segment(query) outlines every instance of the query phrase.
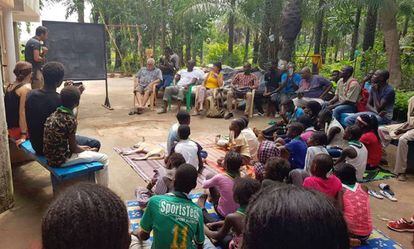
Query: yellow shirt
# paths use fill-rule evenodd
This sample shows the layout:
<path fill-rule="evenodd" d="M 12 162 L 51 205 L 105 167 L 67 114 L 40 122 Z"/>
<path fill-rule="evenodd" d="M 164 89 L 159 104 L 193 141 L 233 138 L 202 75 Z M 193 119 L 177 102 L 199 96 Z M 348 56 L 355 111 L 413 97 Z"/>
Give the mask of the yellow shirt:
<path fill-rule="evenodd" d="M 206 80 L 205 87 L 208 89 L 213 89 L 218 88 L 220 87 L 218 81 L 219 83 L 219 78 L 221 78 L 223 76 L 222 73 L 219 73 L 218 77 L 216 77 L 215 78 L 213 70 L 208 75 Z"/>

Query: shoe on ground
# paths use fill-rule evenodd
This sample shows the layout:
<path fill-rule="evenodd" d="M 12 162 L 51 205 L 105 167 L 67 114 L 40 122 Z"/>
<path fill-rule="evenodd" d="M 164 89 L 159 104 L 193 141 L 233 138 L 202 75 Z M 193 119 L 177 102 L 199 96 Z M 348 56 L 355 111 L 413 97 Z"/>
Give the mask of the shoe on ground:
<path fill-rule="evenodd" d="M 396 202 L 397 202 L 397 199 L 392 195 L 388 192 L 384 190 L 380 190 L 380 194 L 382 195 L 391 201 Z"/>
<path fill-rule="evenodd" d="M 382 199 L 381 200 L 385 198 L 374 190 L 368 190 L 368 193 L 369 195 L 374 197 L 378 199 Z"/>
<path fill-rule="evenodd" d="M 160 108 L 157 112 L 157 114 L 163 114 L 167 112 L 167 110 L 163 108 L 161 110 Z"/>
<path fill-rule="evenodd" d="M 405 182 L 407 179 L 406 174 L 398 174 L 397 179 L 399 181 Z"/>
<path fill-rule="evenodd" d="M 233 113 L 229 113 L 225 115 L 224 118 L 225 119 L 227 120 L 233 118 L 234 117 Z"/>
<path fill-rule="evenodd" d="M 254 116 L 262 117 L 266 114 L 259 112 L 253 115 Z"/>
<path fill-rule="evenodd" d="M 401 218 L 401 219 L 396 221 L 392 221 L 388 222 L 387 227 L 392 230 L 394 231 L 401 232 L 414 232 L 414 222 L 412 221 L 410 222 L 405 219 L 406 218 Z"/>

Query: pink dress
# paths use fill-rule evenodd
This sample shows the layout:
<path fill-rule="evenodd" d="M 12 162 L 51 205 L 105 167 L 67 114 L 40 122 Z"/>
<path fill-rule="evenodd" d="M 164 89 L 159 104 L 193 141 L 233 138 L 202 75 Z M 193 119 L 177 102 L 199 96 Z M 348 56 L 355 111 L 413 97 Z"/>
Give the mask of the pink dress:
<path fill-rule="evenodd" d="M 343 185 L 344 189 L 343 199 L 344 213 L 344 218 L 347 224 L 349 232 L 354 235 L 361 236 L 369 236 L 372 231 L 372 220 L 371 213 L 369 196 L 367 192 L 363 190 L 360 184 L 356 183 L 356 185 L 352 188 L 346 185 Z"/>
<path fill-rule="evenodd" d="M 312 189 L 316 190 L 325 194 L 330 197 L 335 198 L 336 198 L 337 194 L 342 190 L 342 184 L 340 180 L 336 176 L 332 175 L 331 175 L 325 179 L 318 177 L 313 176 L 309 177 L 308 177 L 304 180 L 303 185 L 305 188 Z"/>
<path fill-rule="evenodd" d="M 224 217 L 231 213 L 235 212 L 239 206 L 234 200 L 233 195 L 233 191 L 234 179 L 226 174 L 218 174 L 213 177 L 203 182 L 203 188 L 205 189 L 213 187 L 216 187 L 220 194 L 220 197 L 218 202 L 217 211 Z"/>

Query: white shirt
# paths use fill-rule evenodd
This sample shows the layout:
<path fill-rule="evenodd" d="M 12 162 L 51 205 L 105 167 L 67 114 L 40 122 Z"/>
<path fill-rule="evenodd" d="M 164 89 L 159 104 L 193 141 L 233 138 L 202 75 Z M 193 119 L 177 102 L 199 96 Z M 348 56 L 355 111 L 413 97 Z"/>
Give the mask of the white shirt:
<path fill-rule="evenodd" d="M 194 68 L 191 72 L 188 72 L 187 69 L 183 69 L 178 72 L 177 74 L 181 76 L 179 81 L 177 82 L 177 86 L 181 86 L 183 87 L 187 86 L 191 83 L 194 78 L 198 80 L 203 79 L 204 75 L 204 73 L 202 70 Z"/>
<path fill-rule="evenodd" d="M 241 132 L 245 137 L 249 146 L 250 155 L 251 159 L 256 160 L 259 146 L 259 142 L 255 134 L 251 128 L 246 128 L 241 131 Z"/>
<path fill-rule="evenodd" d="M 348 146 L 348 142 L 343 139 L 344 133 L 344 129 L 340 123 L 334 118 L 333 118 L 329 125 L 325 127 L 325 133 L 328 135 L 331 130 L 336 127 L 340 129 L 340 132 L 336 134 L 328 145 L 330 147 L 335 147 L 335 146 L 343 149 L 344 148 Z"/>
<path fill-rule="evenodd" d="M 187 163 L 193 165 L 198 171 L 199 165 L 199 160 L 198 156 L 199 148 L 198 146 L 195 142 L 188 139 L 189 140 L 182 140 L 177 143 L 174 149 L 174 152 L 182 154 Z"/>
<path fill-rule="evenodd" d="M 353 166 L 356 170 L 356 177 L 358 181 L 362 181 L 366 167 L 367 164 L 368 152 L 364 144 L 360 143 L 362 146 L 360 148 L 352 144 L 349 144 L 349 146 L 356 150 L 357 154 L 357 156 L 356 157 L 351 159 L 352 158 L 346 157 L 345 162 Z"/>
<path fill-rule="evenodd" d="M 308 147 L 305 159 L 305 163 L 304 170 L 308 172 L 310 175 L 311 171 L 310 173 L 311 166 L 316 155 L 319 154 L 329 154 L 327 150 L 324 146 L 311 146 L 309 147 Z"/>

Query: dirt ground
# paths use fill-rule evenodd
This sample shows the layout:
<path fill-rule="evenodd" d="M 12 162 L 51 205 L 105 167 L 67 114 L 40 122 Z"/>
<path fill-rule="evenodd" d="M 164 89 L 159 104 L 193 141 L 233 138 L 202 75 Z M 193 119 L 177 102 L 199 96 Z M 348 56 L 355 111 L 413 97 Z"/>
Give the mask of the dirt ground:
<path fill-rule="evenodd" d="M 128 116 L 128 111 L 132 104 L 132 82 L 130 78 L 109 79 L 110 102 L 114 110 L 110 111 L 100 106 L 104 102 L 105 90 L 105 84 L 101 81 L 89 82 L 85 83 L 86 89 L 82 97 L 79 113 L 79 121 L 78 134 L 94 137 L 100 140 L 102 144 L 102 152 L 107 154 L 110 159 L 110 187 L 125 200 L 133 199 L 135 187 L 145 185 L 143 180 L 112 150 L 113 146 L 131 146 L 143 136 L 149 141 L 158 143 L 165 142 L 169 127 L 175 122 L 175 116 L 171 113 L 159 115 L 154 112 L 148 111 L 142 115 Z M 43 213 L 53 198 L 49 172 L 36 163 L 33 162 L 13 167 L 13 174 L 15 197 L 15 204 L 13 208 L 0 215 L 0 249 L 23 249 L 28 248 L 32 241 L 40 240 L 40 230 L 41 218 Z M 393 232 L 386 228 L 386 222 L 382 219 L 396 219 L 402 217 L 411 217 L 414 213 L 414 177 L 409 175 L 409 180 L 403 183 L 393 179 L 385 181 L 393 188 L 398 199 L 398 203 L 393 203 L 387 200 L 381 200 L 371 199 L 372 215 L 375 227 L 379 229 L 403 245 L 403 248 L 412 248 L 411 243 L 414 235 L 407 233 L 399 233 Z M 226 134 L 228 129 L 229 121 L 197 117 L 192 119 L 191 125 L 193 138 L 211 137 L 217 134 Z M 254 117 L 251 121 L 251 127 L 264 128 L 269 120 L 265 118 Z M 394 163 L 395 147 L 391 145 L 388 149 L 389 162 Z M 367 185 L 372 188 L 377 188 L 378 182 L 374 182 Z"/>

